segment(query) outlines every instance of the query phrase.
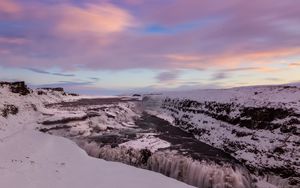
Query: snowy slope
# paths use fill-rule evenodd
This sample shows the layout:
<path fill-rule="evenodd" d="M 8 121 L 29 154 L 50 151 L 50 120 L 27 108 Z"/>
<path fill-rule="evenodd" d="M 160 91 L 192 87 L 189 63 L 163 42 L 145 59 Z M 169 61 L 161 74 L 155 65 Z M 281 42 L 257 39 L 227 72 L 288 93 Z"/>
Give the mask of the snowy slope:
<path fill-rule="evenodd" d="M 72 187 L 72 188 L 95 187 L 143 187 L 147 188 L 160 187 L 170 187 L 174 188 L 185 187 L 190 187 L 178 181 L 168 178 L 156 173 L 139 169 L 118 163 L 108 162 L 102 160 L 89 157 L 84 151 L 80 149 L 72 142 L 62 138 L 51 136 L 34 131 L 28 130 L 7 139 L 0 143 L 0 151 L 1 155 L 0 162 L 0 177 L 1 187 L 19 188 L 54 188 L 52 187 L 61 188 Z"/>
<path fill-rule="evenodd" d="M 37 122 L 42 121 L 45 117 L 56 118 L 51 116 L 58 113 L 45 108 L 45 104 L 72 100 L 79 98 L 70 96 L 57 92 L 47 92 L 42 94 L 36 90 L 26 95 L 21 95 L 17 93 L 12 93 L 8 87 L 2 86 L 0 89 L 0 151 L 1 155 L 0 160 L 0 177 L 1 187 L 20 188 L 41 188 L 54 187 L 61 188 L 72 187 L 72 188 L 95 187 L 179 187 L 191 187 L 182 183 L 153 172 L 139 169 L 118 163 L 108 162 L 90 157 L 74 143 L 66 139 L 41 133 L 35 130 L 40 126 Z"/>

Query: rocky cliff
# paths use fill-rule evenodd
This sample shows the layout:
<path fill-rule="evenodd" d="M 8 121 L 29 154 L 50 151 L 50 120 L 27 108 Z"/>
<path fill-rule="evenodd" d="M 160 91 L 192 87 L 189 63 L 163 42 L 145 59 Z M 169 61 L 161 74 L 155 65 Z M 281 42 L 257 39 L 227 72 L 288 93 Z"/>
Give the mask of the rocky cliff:
<path fill-rule="evenodd" d="M 163 114 L 172 117 L 174 125 L 179 127 L 187 132 L 192 133 L 200 140 L 227 152 L 245 164 L 250 171 L 255 175 L 279 187 L 298 187 L 300 184 L 300 122 L 299 104 L 300 100 L 300 88 L 287 86 L 267 86 L 263 87 L 252 87 L 223 90 L 207 90 L 189 93 L 171 93 L 158 97 L 146 97 L 144 103 L 159 105 L 159 114 Z"/>
<path fill-rule="evenodd" d="M 9 87 L 10 91 L 13 93 L 17 93 L 21 95 L 28 95 L 30 93 L 30 89 L 27 86 L 24 81 L 20 81 L 18 82 L 0 82 L 0 87 Z"/>

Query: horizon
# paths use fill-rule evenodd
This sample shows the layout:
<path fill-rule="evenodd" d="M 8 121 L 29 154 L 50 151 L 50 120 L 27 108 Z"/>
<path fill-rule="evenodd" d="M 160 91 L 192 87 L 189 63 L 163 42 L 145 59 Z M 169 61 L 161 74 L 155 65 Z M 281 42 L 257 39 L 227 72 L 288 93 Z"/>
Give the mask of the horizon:
<path fill-rule="evenodd" d="M 240 0 L 229 0 L 216 3 L 210 0 L 192 0 L 188 1 L 174 0 L 159 1 L 133 0 L 59 0 L 29 0 L 25 2 L 21 0 L 1 0 L 0 5 L 0 80 L 15 81 L 20 80 L 25 81 L 31 87 L 63 87 L 68 91 L 84 94 L 96 94 L 112 95 L 133 92 L 141 92 L 227 88 L 257 85 L 278 85 L 291 83 L 295 84 L 300 81 L 300 41 L 296 39 L 300 38 L 300 2 L 296 0 L 277 1 L 269 0 L 258 0 L 247 2 Z"/>
<path fill-rule="evenodd" d="M 29 84 L 26 81 L 22 80 L 0 80 L 0 84 L 2 82 L 7 83 L 11 83 L 24 82 L 27 87 L 27 88 L 35 90 L 35 89 L 56 88 L 61 88 L 66 92 L 72 94 L 76 94 L 90 96 L 122 96 L 138 94 L 142 95 L 153 94 L 157 95 L 171 93 L 175 93 L 182 92 L 180 93 L 189 92 L 199 91 L 212 90 L 227 90 L 243 88 L 247 88 L 272 87 L 286 87 L 284 86 L 293 87 L 299 87 L 300 89 L 300 82 L 296 82 L 280 84 L 271 84 L 265 85 L 267 84 L 255 85 L 240 86 L 230 87 L 208 88 L 191 88 L 187 87 L 170 89 L 157 89 L 153 88 L 145 90 L 144 88 L 140 90 L 133 90 L 135 89 L 122 91 L 123 90 L 95 90 L 86 92 L 84 89 L 82 92 L 79 92 L 63 86 L 61 85 L 48 85 L 50 84 L 41 85 L 37 86 Z"/>

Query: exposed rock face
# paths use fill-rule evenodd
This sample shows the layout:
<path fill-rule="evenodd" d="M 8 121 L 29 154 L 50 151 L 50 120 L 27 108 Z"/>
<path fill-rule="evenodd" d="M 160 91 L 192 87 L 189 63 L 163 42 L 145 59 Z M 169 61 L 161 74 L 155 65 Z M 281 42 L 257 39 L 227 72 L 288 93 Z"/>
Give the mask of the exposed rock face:
<path fill-rule="evenodd" d="M 64 92 L 64 89 L 60 87 L 55 87 L 57 88 L 39 88 L 41 89 L 51 91 L 55 91 Z"/>
<path fill-rule="evenodd" d="M 149 107 L 160 105 L 158 113 L 171 116 L 173 120 L 173 124 L 190 133 L 194 134 L 199 140 L 225 151 L 233 156 L 246 165 L 250 172 L 258 176 L 279 187 L 300 187 L 300 181 L 300 112 L 299 108 L 300 96 L 300 89 L 293 87 L 282 87 L 267 87 L 244 89 L 218 90 L 201 91 L 202 93 L 196 93 L 190 98 L 183 95 L 166 96 L 156 97 L 146 96 L 143 102 Z"/>
<path fill-rule="evenodd" d="M 266 107 L 247 107 L 233 103 L 201 102 L 185 99 L 183 100 L 166 98 L 162 104 L 162 108 L 170 112 L 173 116 L 175 125 L 197 136 L 200 140 L 207 141 L 229 153 L 236 157 L 245 164 L 252 173 L 264 176 L 273 175 L 286 179 L 289 185 L 300 185 L 299 176 L 300 178 L 299 168 L 300 164 L 299 159 L 293 159 L 293 157 L 299 157 L 299 152 L 295 152 L 295 148 L 300 147 L 299 130 L 299 122 L 300 115 L 296 113 L 293 109 Z M 260 130 L 267 131 L 272 133 L 276 132 L 282 139 L 272 138 L 268 140 L 270 148 L 259 147 L 261 140 L 264 139 L 264 135 L 259 135 L 255 133 Z M 226 130 L 230 132 L 226 137 L 220 138 L 219 143 L 210 142 L 210 137 L 217 137 L 211 129 L 218 129 L 219 126 L 224 126 Z M 254 155 L 255 163 L 247 161 L 247 153 Z M 261 162 L 264 161 L 279 161 L 272 165 L 271 162 Z M 207 121 L 206 118 L 219 121 Z M 206 125 L 211 123 L 215 124 L 211 127 Z M 251 142 L 247 142 L 245 138 L 250 138 Z M 240 138 L 240 140 L 230 138 L 232 137 Z M 277 143 L 272 145 L 272 142 Z M 228 123 L 223 124 L 222 122 Z"/>
<path fill-rule="evenodd" d="M 10 88 L 11 92 L 15 93 L 19 93 L 21 95 L 28 95 L 30 93 L 30 89 L 27 87 L 24 81 L 19 81 L 21 82 L 0 82 L 0 86 L 8 86 Z"/>
<path fill-rule="evenodd" d="M 13 115 L 17 114 L 19 111 L 17 107 L 13 105 L 9 105 L 5 104 L 3 109 L 0 109 L 0 113 L 1 113 L 0 115 L 6 118 L 7 117 L 9 116 L 7 115 L 11 115 L 9 114 Z"/>
<path fill-rule="evenodd" d="M 238 126 L 243 127 L 254 130 L 258 129 L 273 130 L 280 128 L 280 131 L 287 133 L 288 132 L 298 135 L 299 133 L 294 125 L 296 124 L 300 124 L 300 114 L 296 113 L 293 109 L 280 108 L 268 107 L 246 107 L 239 104 L 233 103 L 220 103 L 208 101 L 203 102 L 199 102 L 187 99 L 182 100 L 176 99 L 166 98 L 162 104 L 162 108 L 173 112 L 178 115 L 179 111 L 194 114 L 204 114 L 215 119 Z M 286 120 L 282 122 L 276 122 L 276 120 Z M 176 118 L 175 121 L 181 121 L 182 124 L 184 122 Z M 183 116 L 188 118 L 188 115 Z M 180 125 L 180 122 L 175 123 Z"/>
<path fill-rule="evenodd" d="M 38 95 L 48 95 L 46 94 L 50 92 L 54 93 L 56 92 L 61 94 L 65 96 L 79 96 L 78 94 L 74 93 L 69 93 L 68 91 L 68 93 L 64 91 L 64 88 L 59 87 L 56 87 L 52 88 L 38 88 L 37 91 Z"/>
<path fill-rule="evenodd" d="M 56 92 L 61 93 L 61 94 L 66 96 L 67 94 L 64 90 L 64 88 L 58 87 L 54 88 L 39 88 L 37 89 L 38 93 L 38 95 L 45 95 L 49 92 Z"/>

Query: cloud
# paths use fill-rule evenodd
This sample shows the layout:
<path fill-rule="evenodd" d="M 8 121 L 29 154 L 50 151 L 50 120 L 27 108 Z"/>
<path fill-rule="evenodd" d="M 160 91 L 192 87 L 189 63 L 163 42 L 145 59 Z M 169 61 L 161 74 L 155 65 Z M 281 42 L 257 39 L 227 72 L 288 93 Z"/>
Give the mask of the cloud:
<path fill-rule="evenodd" d="M 169 82 L 174 81 L 180 76 L 180 72 L 178 71 L 170 71 L 166 72 L 163 72 L 157 75 L 156 78 L 159 82 Z"/>
<path fill-rule="evenodd" d="M 20 10 L 21 12 L 21 7 L 13 0 L 1 0 L 0 3 L 0 18 L 1 20 L 1 15 L 3 16 L 7 15 L 11 15 L 19 12 Z"/>
<path fill-rule="evenodd" d="M 74 74 L 67 74 L 54 72 L 50 72 L 38 69 L 32 68 L 25 68 L 25 69 L 36 73 L 45 74 L 59 76 L 69 77 L 73 77 L 76 75 Z"/>
<path fill-rule="evenodd" d="M 281 79 L 273 77 L 269 77 L 264 80 L 271 81 L 277 81 L 275 82 L 281 81 Z"/>
<path fill-rule="evenodd" d="M 127 4 L 134 5 L 138 5 L 143 3 L 145 1 L 143 0 L 124 0 Z"/>
<path fill-rule="evenodd" d="M 24 68 L 26 69 L 36 73 L 47 74 L 52 74 L 52 73 L 45 71 L 37 69 L 31 68 Z"/>
<path fill-rule="evenodd" d="M 247 3 L 241 0 L 230 0 L 218 3 L 210 0 L 192 0 L 188 1 L 176 0 L 167 2 L 158 0 L 149 1 L 129 0 L 127 2 L 113 1 L 70 1 L 60 1 L 54 4 L 32 1 L 26 2 L 18 1 L 23 15 L 18 17 L 18 21 L 7 19 L 5 26 L 0 28 L 0 37 L 2 37 L 2 44 L 10 44 L 0 46 L 1 65 L 9 67 L 36 67 L 40 69 L 58 67 L 64 71 L 83 70 L 122 70 L 139 68 L 160 70 L 197 69 L 203 70 L 212 69 L 225 69 L 233 71 L 255 71 L 255 67 L 266 70 L 271 67 L 282 59 L 300 54 L 300 41 L 294 39 L 300 37 L 300 28 L 297 24 L 300 20 L 300 2 L 288 0 L 275 3 L 270 0 L 255 0 Z M 152 25 L 158 25 L 164 28 L 178 28 L 195 23 L 193 27 L 172 34 L 160 35 L 144 32 L 146 28 Z M 26 41 L 10 40 L 21 36 Z M 238 67 L 250 67 L 242 69 Z"/>
<path fill-rule="evenodd" d="M 51 73 L 52 75 L 61 76 L 70 77 L 74 77 L 75 75 L 76 74 L 71 74 L 57 73 Z"/>
<path fill-rule="evenodd" d="M 81 34 L 98 34 L 100 35 L 109 33 L 120 32 L 124 31 L 127 28 L 135 25 L 134 19 L 127 11 L 117 7 L 111 4 L 102 4 L 98 5 L 92 4 L 88 4 L 83 7 L 69 6 L 64 6 L 58 10 L 61 16 L 58 21 L 56 25 L 56 30 L 60 33 L 67 35 L 74 34 L 76 35 Z"/>
<path fill-rule="evenodd" d="M 225 79 L 229 77 L 228 74 L 227 74 L 224 72 L 219 72 L 215 74 L 214 74 L 212 78 L 211 79 L 211 80 L 216 81 L 217 80 L 221 80 Z"/>
<path fill-rule="evenodd" d="M 221 69 L 218 71 L 225 73 L 244 72 L 270 72 L 279 71 L 277 70 L 279 69 L 265 66 L 260 66 L 262 67 L 241 67 L 233 68 Z"/>
<path fill-rule="evenodd" d="M 23 45 L 27 43 L 29 41 L 25 39 L 20 37 L 1 37 L 0 35 L 0 45 Z"/>
<path fill-rule="evenodd" d="M 297 62 L 293 63 L 288 64 L 289 67 L 299 67 L 300 65 L 300 61 L 299 63 Z"/>
<path fill-rule="evenodd" d="M 81 81 L 77 82 L 69 81 L 59 81 L 61 82 L 46 84 L 36 85 L 32 85 L 33 87 L 38 88 L 42 88 L 47 87 L 51 88 L 56 87 L 62 87 L 67 89 L 74 88 L 78 87 L 87 86 L 94 84 L 94 82 L 89 82 Z"/>
<path fill-rule="evenodd" d="M 242 67 L 240 68 L 234 68 L 224 69 L 221 71 L 228 72 L 232 72 L 247 71 L 253 71 L 260 70 L 260 68 L 258 67 Z"/>
<path fill-rule="evenodd" d="M 198 55 L 182 54 L 168 54 L 170 55 L 166 55 L 166 59 L 167 58 L 173 61 L 184 62 L 198 62 L 203 61 L 204 57 L 196 56 Z"/>
<path fill-rule="evenodd" d="M 96 77 L 89 77 L 89 79 L 96 81 L 102 80 L 100 78 Z"/>

